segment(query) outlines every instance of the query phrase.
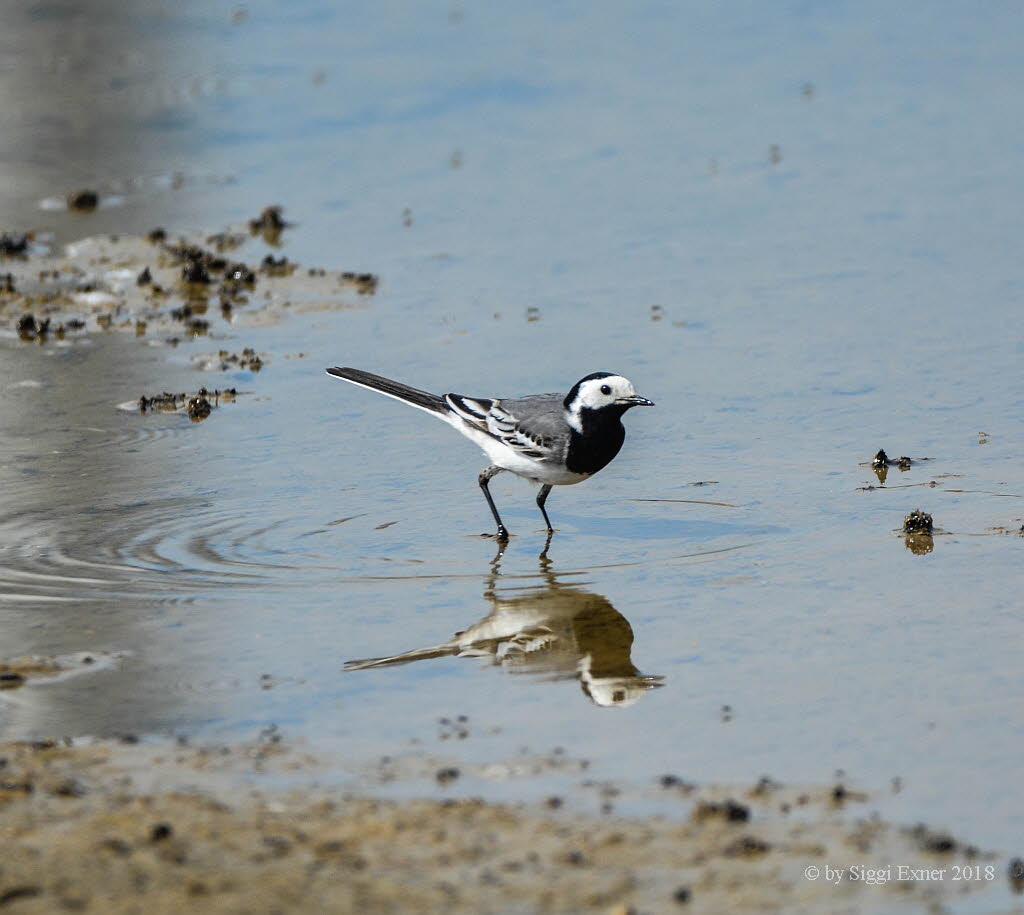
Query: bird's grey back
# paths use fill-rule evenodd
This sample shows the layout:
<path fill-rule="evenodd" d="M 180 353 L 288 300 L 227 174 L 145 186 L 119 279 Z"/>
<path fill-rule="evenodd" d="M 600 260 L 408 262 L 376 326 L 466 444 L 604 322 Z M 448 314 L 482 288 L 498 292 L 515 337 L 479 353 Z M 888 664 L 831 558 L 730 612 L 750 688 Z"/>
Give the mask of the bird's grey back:
<path fill-rule="evenodd" d="M 516 418 L 519 428 L 529 435 L 556 441 L 569 436 L 570 430 L 564 415 L 564 394 L 549 393 L 499 400 L 500 407 Z"/>

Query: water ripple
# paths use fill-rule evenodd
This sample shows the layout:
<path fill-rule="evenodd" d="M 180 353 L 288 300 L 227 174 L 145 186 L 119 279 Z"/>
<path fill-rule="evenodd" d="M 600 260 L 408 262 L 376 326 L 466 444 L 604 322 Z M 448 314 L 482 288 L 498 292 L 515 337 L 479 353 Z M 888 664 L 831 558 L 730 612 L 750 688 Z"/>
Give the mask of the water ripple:
<path fill-rule="evenodd" d="M 262 560 L 259 539 L 275 527 L 262 520 L 215 509 L 207 503 L 165 499 L 92 510 L 87 513 L 68 512 L 63 518 L 54 510 L 23 511 L 0 518 L 0 542 L 7 544 L 0 552 L 0 601 L 69 601 L 98 596 L 148 595 L 170 600 L 218 585 L 265 582 L 276 571 L 294 569 L 293 565 Z"/>
<path fill-rule="evenodd" d="M 248 504 L 240 511 L 199 495 L 188 498 L 165 498 L 77 510 L 70 505 L 19 511 L 0 518 L 0 602 L 59 602 L 101 597 L 146 596 L 161 601 L 180 602 L 217 588 L 309 585 L 318 578 L 330 584 L 391 581 L 480 579 L 487 571 L 457 551 L 449 563 L 427 552 L 421 556 L 386 554 L 368 557 L 351 540 L 344 547 L 327 527 L 310 527 L 310 519 L 301 514 L 268 521 L 264 513 Z M 707 561 L 740 546 L 684 552 L 668 547 L 644 553 L 643 558 L 562 569 L 562 575 L 570 576 L 638 565 Z M 520 576 L 511 570 L 503 576 L 509 583 Z M 380 562 L 388 568 L 375 572 L 372 567 Z M 478 559 L 478 550 L 466 551 Z"/>

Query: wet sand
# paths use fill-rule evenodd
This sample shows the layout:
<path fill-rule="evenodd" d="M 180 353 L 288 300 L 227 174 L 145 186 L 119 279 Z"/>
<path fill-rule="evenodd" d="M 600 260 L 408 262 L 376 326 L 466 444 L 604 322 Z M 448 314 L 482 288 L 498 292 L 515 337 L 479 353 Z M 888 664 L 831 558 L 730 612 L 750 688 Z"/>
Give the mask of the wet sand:
<path fill-rule="evenodd" d="M 572 813 L 572 799 L 552 798 L 545 804 L 512 806 L 469 799 L 382 800 L 311 785 L 308 777 L 331 765 L 281 741 L 201 748 L 103 741 L 77 746 L 64 742 L 8 743 L 0 747 L 0 908 L 16 914 L 60 911 L 129 912 L 586 912 L 923 911 L 972 892 L 1006 886 L 1007 862 L 943 834 L 903 829 L 867 814 L 866 798 L 831 787 L 794 788 L 777 785 L 698 787 L 667 777 L 654 787 L 669 799 L 685 794 L 690 814 L 681 818 L 625 818 Z M 823 879 L 826 864 L 875 869 L 879 883 L 844 878 L 837 886 Z M 305 773 L 306 786 L 287 789 L 260 787 L 253 774 Z M 992 879 L 954 881 L 951 874 L 965 867 L 995 874 Z M 896 865 L 916 869 L 915 879 L 897 879 Z M 819 879 L 806 879 L 808 867 L 821 868 Z"/>

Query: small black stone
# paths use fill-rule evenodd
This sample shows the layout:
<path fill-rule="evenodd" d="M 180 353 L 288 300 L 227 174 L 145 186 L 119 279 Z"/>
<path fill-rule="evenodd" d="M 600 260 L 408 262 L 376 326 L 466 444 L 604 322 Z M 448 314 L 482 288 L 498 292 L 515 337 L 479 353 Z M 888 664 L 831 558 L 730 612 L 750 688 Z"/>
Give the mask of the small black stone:
<path fill-rule="evenodd" d="M 287 276 L 293 271 L 295 265 L 283 256 L 276 258 L 268 253 L 261 262 L 260 269 L 269 276 Z"/>
<path fill-rule="evenodd" d="M 730 799 L 724 803 L 726 818 L 728 821 L 737 822 L 744 822 L 748 820 L 750 815 L 749 808 Z"/>
<path fill-rule="evenodd" d="M 279 206 L 273 205 L 264 208 L 258 218 L 249 221 L 250 231 L 254 234 L 264 231 L 279 231 L 291 225 L 285 221 L 282 216 L 283 208 Z"/>
<path fill-rule="evenodd" d="M 921 850 L 930 853 L 949 853 L 955 851 L 959 846 L 955 839 L 945 833 L 933 832 L 923 824 L 919 824 L 909 831 L 911 836 L 916 839 Z"/>
<path fill-rule="evenodd" d="M 767 853 L 771 848 L 771 844 L 755 836 L 748 835 L 740 838 L 728 845 L 723 851 L 726 856 L 733 857 L 749 857 L 761 855 Z"/>
<path fill-rule="evenodd" d="M 918 509 L 913 511 L 904 518 L 903 527 L 904 532 L 909 533 L 918 533 L 922 532 L 931 533 L 933 529 L 933 520 L 931 515 Z"/>
<path fill-rule="evenodd" d="M 459 777 L 460 772 L 456 767 L 441 768 L 436 774 L 436 779 L 440 785 L 445 785 Z"/>
<path fill-rule="evenodd" d="M 694 813 L 698 819 L 705 819 L 713 817 L 724 819 L 728 822 L 747 822 L 750 817 L 750 811 L 748 807 L 737 802 L 731 798 L 721 802 L 703 802 L 698 805 Z"/>
<path fill-rule="evenodd" d="M 203 263 L 197 260 L 193 260 L 188 262 L 183 268 L 182 273 L 182 280 L 188 283 L 199 284 L 209 284 L 211 281 L 209 273 Z"/>
<path fill-rule="evenodd" d="M 89 212 L 95 210 L 99 203 L 99 196 L 97 192 L 90 190 L 81 190 L 69 194 L 67 198 L 67 205 L 69 209 L 81 212 Z"/>
<path fill-rule="evenodd" d="M 15 886 L 0 893 L 0 906 L 5 906 L 10 903 L 20 899 L 32 898 L 41 895 L 43 891 L 42 887 L 25 885 L 23 886 Z"/>
<path fill-rule="evenodd" d="M 11 234 L 3 233 L 0 236 L 0 256 L 17 257 L 24 256 L 27 252 L 30 236 L 26 233 Z"/>
<path fill-rule="evenodd" d="M 202 396 L 196 396 L 188 401 L 187 408 L 187 413 L 190 419 L 194 421 L 199 421 L 208 417 L 212 413 L 212 408 L 208 400 Z"/>
<path fill-rule="evenodd" d="M 951 837 L 947 835 L 937 835 L 931 837 L 925 844 L 926 850 L 938 853 L 946 853 L 954 851 L 957 846 L 956 841 Z"/>
<path fill-rule="evenodd" d="M 1008 875 L 1013 891 L 1018 894 L 1024 894 L 1024 859 L 1017 857 L 1010 861 L 1008 869 Z"/>
<path fill-rule="evenodd" d="M 0 672 L 0 690 L 17 688 L 24 684 L 25 680 L 23 675 L 13 672 Z"/>

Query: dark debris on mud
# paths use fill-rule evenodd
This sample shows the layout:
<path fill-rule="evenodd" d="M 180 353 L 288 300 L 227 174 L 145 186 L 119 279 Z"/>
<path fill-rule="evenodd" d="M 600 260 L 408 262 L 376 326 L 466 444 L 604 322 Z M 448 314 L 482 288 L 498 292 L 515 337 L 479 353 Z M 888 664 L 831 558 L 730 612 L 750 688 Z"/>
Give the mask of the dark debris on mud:
<path fill-rule="evenodd" d="M 880 485 L 885 485 L 889 468 L 894 467 L 903 472 L 909 471 L 914 464 L 930 460 L 930 458 L 912 458 L 904 455 L 894 459 L 889 458 L 884 449 L 879 449 L 869 463 L 875 473 Z"/>
<path fill-rule="evenodd" d="M 163 332 L 173 334 L 164 341 L 176 346 L 181 331 L 192 339 L 215 331 L 214 310 L 219 306 L 220 319 L 231 325 L 243 314 L 264 323 L 298 304 L 351 306 L 338 297 L 349 291 L 361 296 L 375 294 L 379 278 L 372 273 L 311 268 L 300 271 L 297 263 L 282 255 L 266 254 L 254 262 L 241 258 L 237 250 L 257 236 L 270 245 L 280 243 L 280 233 L 289 226 L 280 206 L 271 206 L 248 223 L 249 232 L 228 230 L 196 238 L 172 238 L 164 228 L 154 228 L 144 239 L 127 236 L 98 236 L 69 245 L 63 255 L 33 252 L 33 232 L 0 234 L 0 257 L 5 262 L 0 277 L 0 325 L 14 326 L 23 341 L 41 343 L 60 338 L 70 330 L 126 330 L 140 337 Z"/>
<path fill-rule="evenodd" d="M 185 345 L 205 336 L 223 336 L 233 326 L 268 326 L 297 311 L 354 307 L 352 293 L 359 297 L 375 294 L 379 279 L 373 273 L 306 268 L 282 255 L 261 253 L 247 260 L 239 249 L 257 239 L 276 246 L 289 225 L 280 206 L 270 206 L 244 226 L 196 237 L 173 237 L 163 228 L 155 228 L 144 237 L 111 235 L 85 238 L 55 255 L 32 232 L 0 234 L 0 328 L 26 343 L 70 345 L 78 335 L 120 331 L 167 346 Z M 181 412 L 197 423 L 211 415 L 222 399 L 236 395 L 233 388 L 224 391 L 144 395 L 133 402 L 141 414 L 157 411 Z M 239 352 L 220 348 L 214 358 L 196 357 L 198 369 L 241 370 L 256 373 L 267 367 L 267 357 L 248 346 Z M 87 191 L 74 197 L 80 210 L 93 203 Z"/>
<path fill-rule="evenodd" d="M 70 192 L 65 199 L 69 210 L 85 213 L 94 211 L 99 206 L 100 198 L 97 191 L 86 189 Z"/>
<path fill-rule="evenodd" d="M 933 520 L 932 515 L 919 509 L 918 508 L 906 515 L 903 521 L 903 531 L 906 533 L 933 533 Z"/>
<path fill-rule="evenodd" d="M 934 528 L 932 515 L 917 508 L 904 517 L 903 524 L 904 544 L 914 555 L 926 555 L 931 553 L 934 548 L 933 528 Z"/>
<path fill-rule="evenodd" d="M 339 760 L 301 752 L 272 725 L 244 745 L 151 744 L 125 734 L 120 740 L 43 740 L 0 743 L 0 804 L 8 830 L 0 891 L 0 905 L 27 912 L 80 911 L 169 913 L 200 909 L 205 912 L 292 911 L 298 898 L 308 912 L 444 912 L 448 915 L 497 911 L 629 913 L 696 908 L 707 912 L 834 911 L 840 891 L 844 910 L 863 911 L 876 905 L 882 888 L 848 880 L 842 887 L 804 877 L 806 865 L 857 855 L 867 866 L 882 868 L 892 861 L 919 867 L 966 864 L 1005 874 L 1015 892 L 1024 880 L 1024 866 L 925 826 L 903 828 L 879 816 L 840 816 L 823 787 L 774 785 L 767 795 L 743 804 L 732 799 L 743 785 L 699 788 L 690 817 L 675 813 L 642 818 L 574 813 L 575 790 L 537 805 L 512 805 L 452 796 L 464 777 L 493 768 L 493 762 L 459 768 L 436 757 L 387 758 L 393 777 L 418 782 L 428 775 L 441 796 L 396 802 L 323 786 L 322 772 L 339 768 Z M 945 911 L 945 903 L 987 889 L 987 881 L 947 882 L 903 882 L 885 902 L 886 911 Z M 255 780 L 256 774 L 312 779 L 289 792 Z M 527 756 L 528 769 L 534 772 L 542 760 Z M 604 789 L 618 791 L 629 787 L 607 782 Z"/>
<path fill-rule="evenodd" d="M 895 466 L 904 471 L 910 469 L 913 462 L 911 458 L 906 456 L 901 456 L 895 459 L 890 459 L 884 450 L 880 449 L 873 458 L 871 464 L 874 469 L 878 469 L 887 466 Z"/>
<path fill-rule="evenodd" d="M 222 349 L 213 355 L 193 357 L 193 361 L 202 369 L 223 371 L 236 370 L 243 370 L 258 373 L 265 366 L 266 356 L 259 355 L 252 347 L 246 347 L 239 354 Z"/>
<path fill-rule="evenodd" d="M 29 254 L 30 244 L 33 237 L 33 233 L 9 233 L 5 232 L 0 234 L 0 257 L 9 258 L 24 258 Z"/>
<path fill-rule="evenodd" d="M 143 395 L 137 401 L 138 410 L 141 414 L 156 412 L 183 412 L 194 422 L 198 422 L 210 416 L 214 408 L 220 405 L 221 401 L 233 403 L 238 395 L 236 388 L 210 391 L 204 387 L 194 394 L 165 392 L 151 396 Z"/>
<path fill-rule="evenodd" d="M 279 245 L 283 231 L 294 224 L 285 221 L 283 217 L 283 207 L 273 205 L 264 208 L 258 217 L 248 222 L 250 234 L 261 236 L 267 244 L 274 246 Z"/>

